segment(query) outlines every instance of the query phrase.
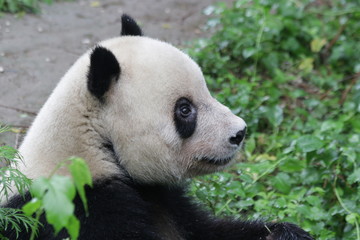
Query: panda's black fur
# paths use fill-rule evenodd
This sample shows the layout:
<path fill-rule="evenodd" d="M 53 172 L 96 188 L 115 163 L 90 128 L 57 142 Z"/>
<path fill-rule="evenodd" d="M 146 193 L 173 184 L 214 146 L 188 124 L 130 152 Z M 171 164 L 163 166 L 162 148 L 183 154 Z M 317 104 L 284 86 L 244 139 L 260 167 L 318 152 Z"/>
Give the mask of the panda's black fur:
<path fill-rule="evenodd" d="M 87 187 L 86 191 L 89 211 L 89 216 L 85 213 L 82 202 L 78 195 L 75 199 L 75 213 L 81 224 L 79 239 L 84 240 L 116 239 L 123 240 L 228 240 L 311 240 L 311 236 L 303 230 L 291 223 L 267 223 L 260 221 L 246 221 L 216 218 L 211 215 L 185 194 L 186 186 L 180 184 L 148 183 L 136 180 L 126 173 L 126 169 L 119 163 L 118 167 L 125 174 L 121 176 L 109 175 L 95 181 L 93 187 Z M 121 74 L 121 69 L 112 53 L 105 48 L 98 46 L 93 51 L 91 55 L 91 66 L 88 73 L 88 89 L 101 104 L 107 104 L 104 96 L 114 80 Z M 178 134 L 184 139 L 188 138 L 193 134 L 196 127 L 197 109 L 191 104 L 191 99 L 181 98 L 174 106 L 174 120 Z M 39 232 L 37 239 L 44 240 L 54 240 L 68 238 L 67 232 L 63 230 L 55 236 L 52 227 L 46 223 L 44 215 L 41 219 L 43 226 Z M 122 35 L 142 35 L 141 30 L 133 19 L 125 14 L 122 18 Z M 108 160 L 118 162 L 120 156 L 116 152 L 110 139 L 104 137 L 103 142 L 99 150 L 108 152 L 112 159 Z M 30 193 L 26 193 L 24 198 L 18 195 L 14 196 L 5 206 L 11 208 L 20 208 L 31 199 Z M 17 239 L 13 230 L 9 229 L 1 234 L 10 239 Z M 23 229 L 18 239 L 25 240 L 29 239 L 30 233 Z M 242 139 L 244 132 L 234 136 L 237 146 Z M 193 114 L 190 120 L 181 118 Z M 178 109 L 181 105 L 189 108 L 184 110 Z"/>
<path fill-rule="evenodd" d="M 95 183 L 93 187 L 86 190 L 89 210 L 89 217 L 85 214 L 81 199 L 77 196 L 74 202 L 76 206 L 75 213 L 81 223 L 81 228 L 79 239 L 90 240 L 111 239 L 145 240 L 173 239 L 214 240 L 262 240 L 271 239 L 286 240 L 308 240 L 312 239 L 308 234 L 295 225 L 288 223 L 265 223 L 261 221 L 242 221 L 230 219 L 217 219 L 210 215 L 190 199 L 185 193 L 183 187 L 179 186 L 150 185 L 134 183 L 131 179 L 124 180 L 114 176 Z M 45 223 L 37 239 L 42 240 L 59 240 L 69 237 L 63 229 L 57 236 L 53 235 L 52 227 Z M 25 199 L 19 196 L 15 197 L 7 207 L 20 208 L 31 197 L 27 193 Z M 30 234 L 23 230 L 20 235 L 19 239 L 29 239 Z M 4 234 L 14 240 L 15 234 L 10 231 Z M 159 234 L 159 228 L 168 230 L 162 230 L 162 235 Z M 270 235 L 269 231 L 272 231 L 271 238 L 266 237 Z"/>

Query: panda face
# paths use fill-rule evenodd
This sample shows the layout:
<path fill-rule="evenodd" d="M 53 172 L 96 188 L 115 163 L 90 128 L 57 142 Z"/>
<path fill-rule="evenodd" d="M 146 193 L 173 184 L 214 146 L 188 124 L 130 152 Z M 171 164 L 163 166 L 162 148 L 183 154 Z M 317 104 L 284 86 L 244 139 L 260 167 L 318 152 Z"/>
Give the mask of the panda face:
<path fill-rule="evenodd" d="M 122 37 L 100 43 L 114 55 L 121 69 L 121 74 L 104 95 L 105 100 L 101 106 L 101 127 L 104 135 L 111 141 L 121 166 L 136 180 L 148 182 L 176 182 L 185 178 L 220 170 L 231 163 L 241 146 L 245 133 L 246 124 L 242 119 L 232 114 L 230 110 L 218 102 L 210 95 L 200 68 L 186 55 L 169 44 L 144 37 Z"/>

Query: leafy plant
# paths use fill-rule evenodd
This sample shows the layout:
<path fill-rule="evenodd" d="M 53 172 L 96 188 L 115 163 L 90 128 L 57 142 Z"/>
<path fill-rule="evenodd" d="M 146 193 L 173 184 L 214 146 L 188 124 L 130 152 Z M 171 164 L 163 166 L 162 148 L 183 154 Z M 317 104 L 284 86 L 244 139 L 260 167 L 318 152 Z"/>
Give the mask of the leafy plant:
<path fill-rule="evenodd" d="M 0 239 L 8 239 L 1 235 L 2 231 L 9 228 L 13 231 L 15 231 L 17 238 L 19 234 L 25 227 L 26 232 L 27 231 L 32 231 L 36 233 L 37 232 L 37 228 L 35 227 L 40 223 L 33 218 L 25 215 L 20 211 L 22 210 L 7 208 L 0 208 L 0 227 L 1 225 L 0 232 Z"/>
<path fill-rule="evenodd" d="M 33 216 L 35 213 L 35 219 L 39 220 L 40 216 L 45 212 L 47 222 L 53 226 L 56 234 L 63 228 L 67 229 L 71 239 L 77 239 L 80 228 L 80 223 L 74 214 L 75 207 L 73 201 L 77 191 L 82 201 L 85 209 L 87 212 L 87 202 L 84 189 L 85 185 L 92 185 L 92 181 L 89 169 L 84 160 L 79 158 L 71 158 L 60 163 L 48 177 L 41 177 L 35 180 L 31 186 L 30 191 L 33 197 L 31 201 L 24 205 L 22 209 L 27 216 Z M 55 175 L 55 171 L 66 165 L 71 173 L 72 179 L 66 176 Z M 33 231 L 30 240 L 35 239 L 36 232 Z"/>
<path fill-rule="evenodd" d="M 12 186 L 15 186 L 16 190 L 23 196 L 31 184 L 31 180 L 29 179 L 17 169 L 21 157 L 16 150 L 10 147 L 6 146 L 0 146 L 0 163 L 4 166 L 0 168 L 0 202 L 7 201 L 11 195 L 12 190 Z M 37 221 L 31 217 L 25 215 L 19 210 L 4 208 L 0 208 L 0 238 L 3 230 L 10 228 L 18 235 L 23 227 L 28 231 L 32 230 L 32 231 L 36 232 Z M 0 133 L 2 133 L 9 130 L 9 127 L 3 126 L 0 125 Z"/>
<path fill-rule="evenodd" d="M 52 225 L 57 233 L 64 227 L 68 232 L 72 240 L 76 240 L 78 236 L 80 228 L 80 224 L 74 213 L 75 205 L 74 207 L 73 200 L 77 193 L 82 200 L 86 213 L 87 211 L 87 201 L 84 188 L 86 184 L 92 186 L 92 181 L 89 169 L 84 160 L 79 158 L 74 157 L 59 163 L 57 167 L 53 170 L 49 177 L 41 177 L 32 181 L 29 179 L 17 169 L 19 161 L 22 161 L 21 157 L 16 150 L 8 146 L 0 146 L 0 160 L 4 167 L 0 168 L 0 188 L 0 201 L 7 201 L 12 192 L 12 186 L 15 186 L 16 190 L 24 197 L 29 188 L 33 199 L 23 206 L 22 210 L 7 208 L 0 208 L 0 238 L 6 239 L 1 233 L 9 228 L 16 233 L 16 237 L 24 229 L 31 233 L 30 240 L 34 240 L 41 225 L 39 221 L 41 215 L 45 214 L 47 222 Z M 55 174 L 58 169 L 66 166 L 71 174 L 71 178 L 67 176 L 60 176 Z M 8 127 L 0 126 L 0 133 L 10 130 Z"/>
<path fill-rule="evenodd" d="M 26 11 L 24 12 L 29 12 L 34 13 L 39 12 L 39 6 L 40 2 L 48 3 L 49 4 L 53 3 L 53 0 L 0 0 L 0 12 L 5 12 L 16 13 Z"/>
<path fill-rule="evenodd" d="M 360 185 L 360 151 L 359 147 L 360 139 L 360 2 L 354 0 L 334 1 L 239 0 L 229 9 L 223 4 L 208 7 L 204 12 L 215 16 L 207 24 L 208 31 L 215 31 L 211 38 L 198 40 L 194 47 L 187 50 L 203 69 L 205 77 L 211 90 L 219 101 L 232 108 L 233 112 L 246 120 L 249 130 L 242 160 L 226 172 L 200 178 L 192 183 L 192 193 L 207 204 L 216 214 L 227 215 L 239 214 L 254 218 L 268 216 L 270 220 L 295 222 L 312 233 L 316 239 L 360 239 Z"/>

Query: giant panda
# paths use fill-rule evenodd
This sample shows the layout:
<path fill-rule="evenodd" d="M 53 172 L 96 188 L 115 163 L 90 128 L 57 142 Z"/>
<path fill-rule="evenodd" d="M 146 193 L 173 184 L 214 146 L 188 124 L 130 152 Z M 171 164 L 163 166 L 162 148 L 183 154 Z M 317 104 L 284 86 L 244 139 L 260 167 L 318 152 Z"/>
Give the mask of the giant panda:
<path fill-rule="evenodd" d="M 31 179 L 47 175 L 61 161 L 71 156 L 83 157 L 88 163 L 94 183 L 92 188 L 86 188 L 89 216 L 85 213 L 79 196 L 75 200 L 75 213 L 81 224 L 79 240 L 191 240 L 261 240 L 308 240 L 313 239 L 308 233 L 291 223 L 279 223 L 216 218 L 204 210 L 187 195 L 185 180 L 195 176 L 220 171 L 232 163 L 243 143 L 246 131 L 246 123 L 210 95 L 199 66 L 185 54 L 168 43 L 142 36 L 142 31 L 135 21 L 129 15 L 123 15 L 121 36 L 101 42 L 78 59 L 61 80 L 39 113 L 29 130 L 19 150 L 25 162 L 19 169 Z M 44 222 L 37 239 L 65 239 L 69 235 L 63 230 L 56 236 L 51 226 Z M 11 198 L 5 207 L 20 208 L 30 197 L 28 192 L 24 199 L 17 194 Z M 29 239 L 29 235 L 24 229 L 18 239 Z M 14 233 L 9 231 L 2 234 L 10 239 L 15 239 Z M 68 175 L 66 169 L 59 169 L 59 174 Z"/>

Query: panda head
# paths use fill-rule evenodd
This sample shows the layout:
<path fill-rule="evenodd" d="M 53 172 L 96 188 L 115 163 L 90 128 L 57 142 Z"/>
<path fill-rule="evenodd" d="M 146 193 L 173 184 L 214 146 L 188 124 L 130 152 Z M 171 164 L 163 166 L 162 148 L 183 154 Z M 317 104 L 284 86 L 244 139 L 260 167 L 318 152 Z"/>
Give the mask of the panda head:
<path fill-rule="evenodd" d="M 245 135 L 246 125 L 242 119 L 236 116 L 226 107 L 213 98 L 208 91 L 203 75 L 198 65 L 185 54 L 169 44 L 142 36 L 140 28 L 129 16 L 122 16 L 123 28 L 121 37 L 102 42 L 90 52 L 90 64 L 87 76 L 87 86 L 93 106 L 97 108 L 98 116 L 97 120 L 98 131 L 106 138 L 120 165 L 134 180 L 149 182 L 174 182 L 192 176 L 214 172 L 222 169 L 231 163 L 242 144 Z"/>
<path fill-rule="evenodd" d="M 88 163 L 94 179 L 101 179 L 110 175 L 129 176 L 135 181 L 150 183 L 175 183 L 192 176 L 214 172 L 222 169 L 231 163 L 242 144 L 246 128 L 245 122 L 211 96 L 206 86 L 203 75 L 198 65 L 185 54 L 169 44 L 142 36 L 140 28 L 129 16 L 122 16 L 122 29 L 121 36 L 101 42 L 77 60 L 64 76 L 38 114 L 19 149 L 24 159 L 24 163 L 19 169 L 30 178 L 45 176 L 63 160 L 74 155 L 84 158 Z M 60 169 L 58 174 L 68 174 L 66 170 Z"/>

